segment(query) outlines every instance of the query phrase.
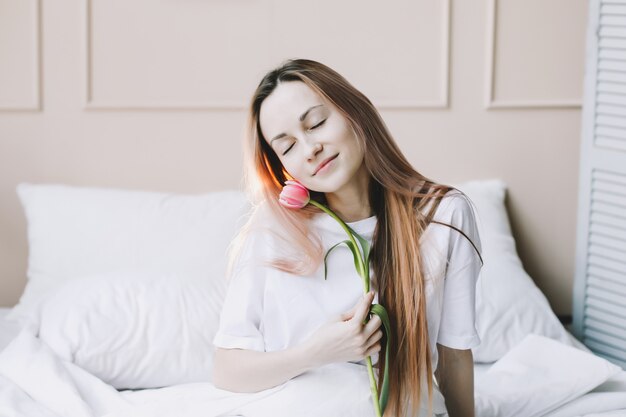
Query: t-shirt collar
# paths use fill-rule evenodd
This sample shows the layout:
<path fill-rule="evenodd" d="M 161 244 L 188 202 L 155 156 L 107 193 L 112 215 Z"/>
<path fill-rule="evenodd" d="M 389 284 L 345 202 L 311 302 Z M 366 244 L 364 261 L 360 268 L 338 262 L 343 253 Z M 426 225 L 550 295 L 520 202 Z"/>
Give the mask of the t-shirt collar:
<path fill-rule="evenodd" d="M 364 237 L 371 238 L 375 229 L 377 221 L 376 215 L 352 222 L 346 222 L 347 225 L 358 234 Z M 312 216 L 312 221 L 316 226 L 328 231 L 345 234 L 345 232 L 338 222 L 332 217 L 326 213 L 317 213 Z"/>

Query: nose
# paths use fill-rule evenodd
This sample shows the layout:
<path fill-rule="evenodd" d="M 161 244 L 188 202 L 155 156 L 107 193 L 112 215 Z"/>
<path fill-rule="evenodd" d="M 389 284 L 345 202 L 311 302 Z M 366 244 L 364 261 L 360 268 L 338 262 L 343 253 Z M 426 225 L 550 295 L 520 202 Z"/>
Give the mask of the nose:
<path fill-rule="evenodd" d="M 309 160 L 313 160 L 316 155 L 323 150 L 323 146 L 319 143 L 315 143 L 310 146 L 310 150 L 308 158 Z"/>

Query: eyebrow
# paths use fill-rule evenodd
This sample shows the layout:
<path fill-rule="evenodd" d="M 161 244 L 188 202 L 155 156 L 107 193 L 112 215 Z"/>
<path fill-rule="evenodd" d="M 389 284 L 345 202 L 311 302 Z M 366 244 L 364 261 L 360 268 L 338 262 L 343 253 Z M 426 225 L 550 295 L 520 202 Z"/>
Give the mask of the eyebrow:
<path fill-rule="evenodd" d="M 304 121 L 304 120 L 310 111 L 318 107 L 323 106 L 323 104 L 319 104 L 311 107 L 304 112 L 299 118 L 300 122 Z M 271 147 L 272 142 L 278 139 L 280 139 L 286 136 L 286 133 L 281 133 L 277 135 L 272 139 L 271 139 L 269 143 Z"/>

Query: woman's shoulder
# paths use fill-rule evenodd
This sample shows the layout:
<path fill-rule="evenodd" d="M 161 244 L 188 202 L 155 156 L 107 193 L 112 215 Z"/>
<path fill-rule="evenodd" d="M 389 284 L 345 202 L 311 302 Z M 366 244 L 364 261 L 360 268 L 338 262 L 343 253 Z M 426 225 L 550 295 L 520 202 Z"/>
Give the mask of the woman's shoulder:
<path fill-rule="evenodd" d="M 475 221 L 473 204 L 467 195 L 456 189 L 451 189 L 442 197 L 434 215 L 434 220 L 453 222 L 457 225 L 462 225 Z"/>
<path fill-rule="evenodd" d="M 433 217 L 434 223 L 444 223 L 443 227 L 439 226 L 437 229 L 447 230 L 453 236 L 458 235 L 459 230 L 470 239 L 478 246 L 480 246 L 480 241 L 474 206 L 471 200 L 467 195 L 456 189 L 450 189 L 441 199 Z"/>

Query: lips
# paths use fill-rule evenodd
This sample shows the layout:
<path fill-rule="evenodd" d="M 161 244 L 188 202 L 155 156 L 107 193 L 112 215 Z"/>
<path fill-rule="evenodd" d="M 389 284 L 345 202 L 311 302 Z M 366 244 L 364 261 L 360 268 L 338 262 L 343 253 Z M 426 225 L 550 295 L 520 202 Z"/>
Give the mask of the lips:
<path fill-rule="evenodd" d="M 322 168 L 328 163 L 334 159 L 339 155 L 337 154 L 333 156 L 328 158 L 321 163 L 315 170 L 313 174 L 313 176 L 317 174 L 318 171 Z"/>

